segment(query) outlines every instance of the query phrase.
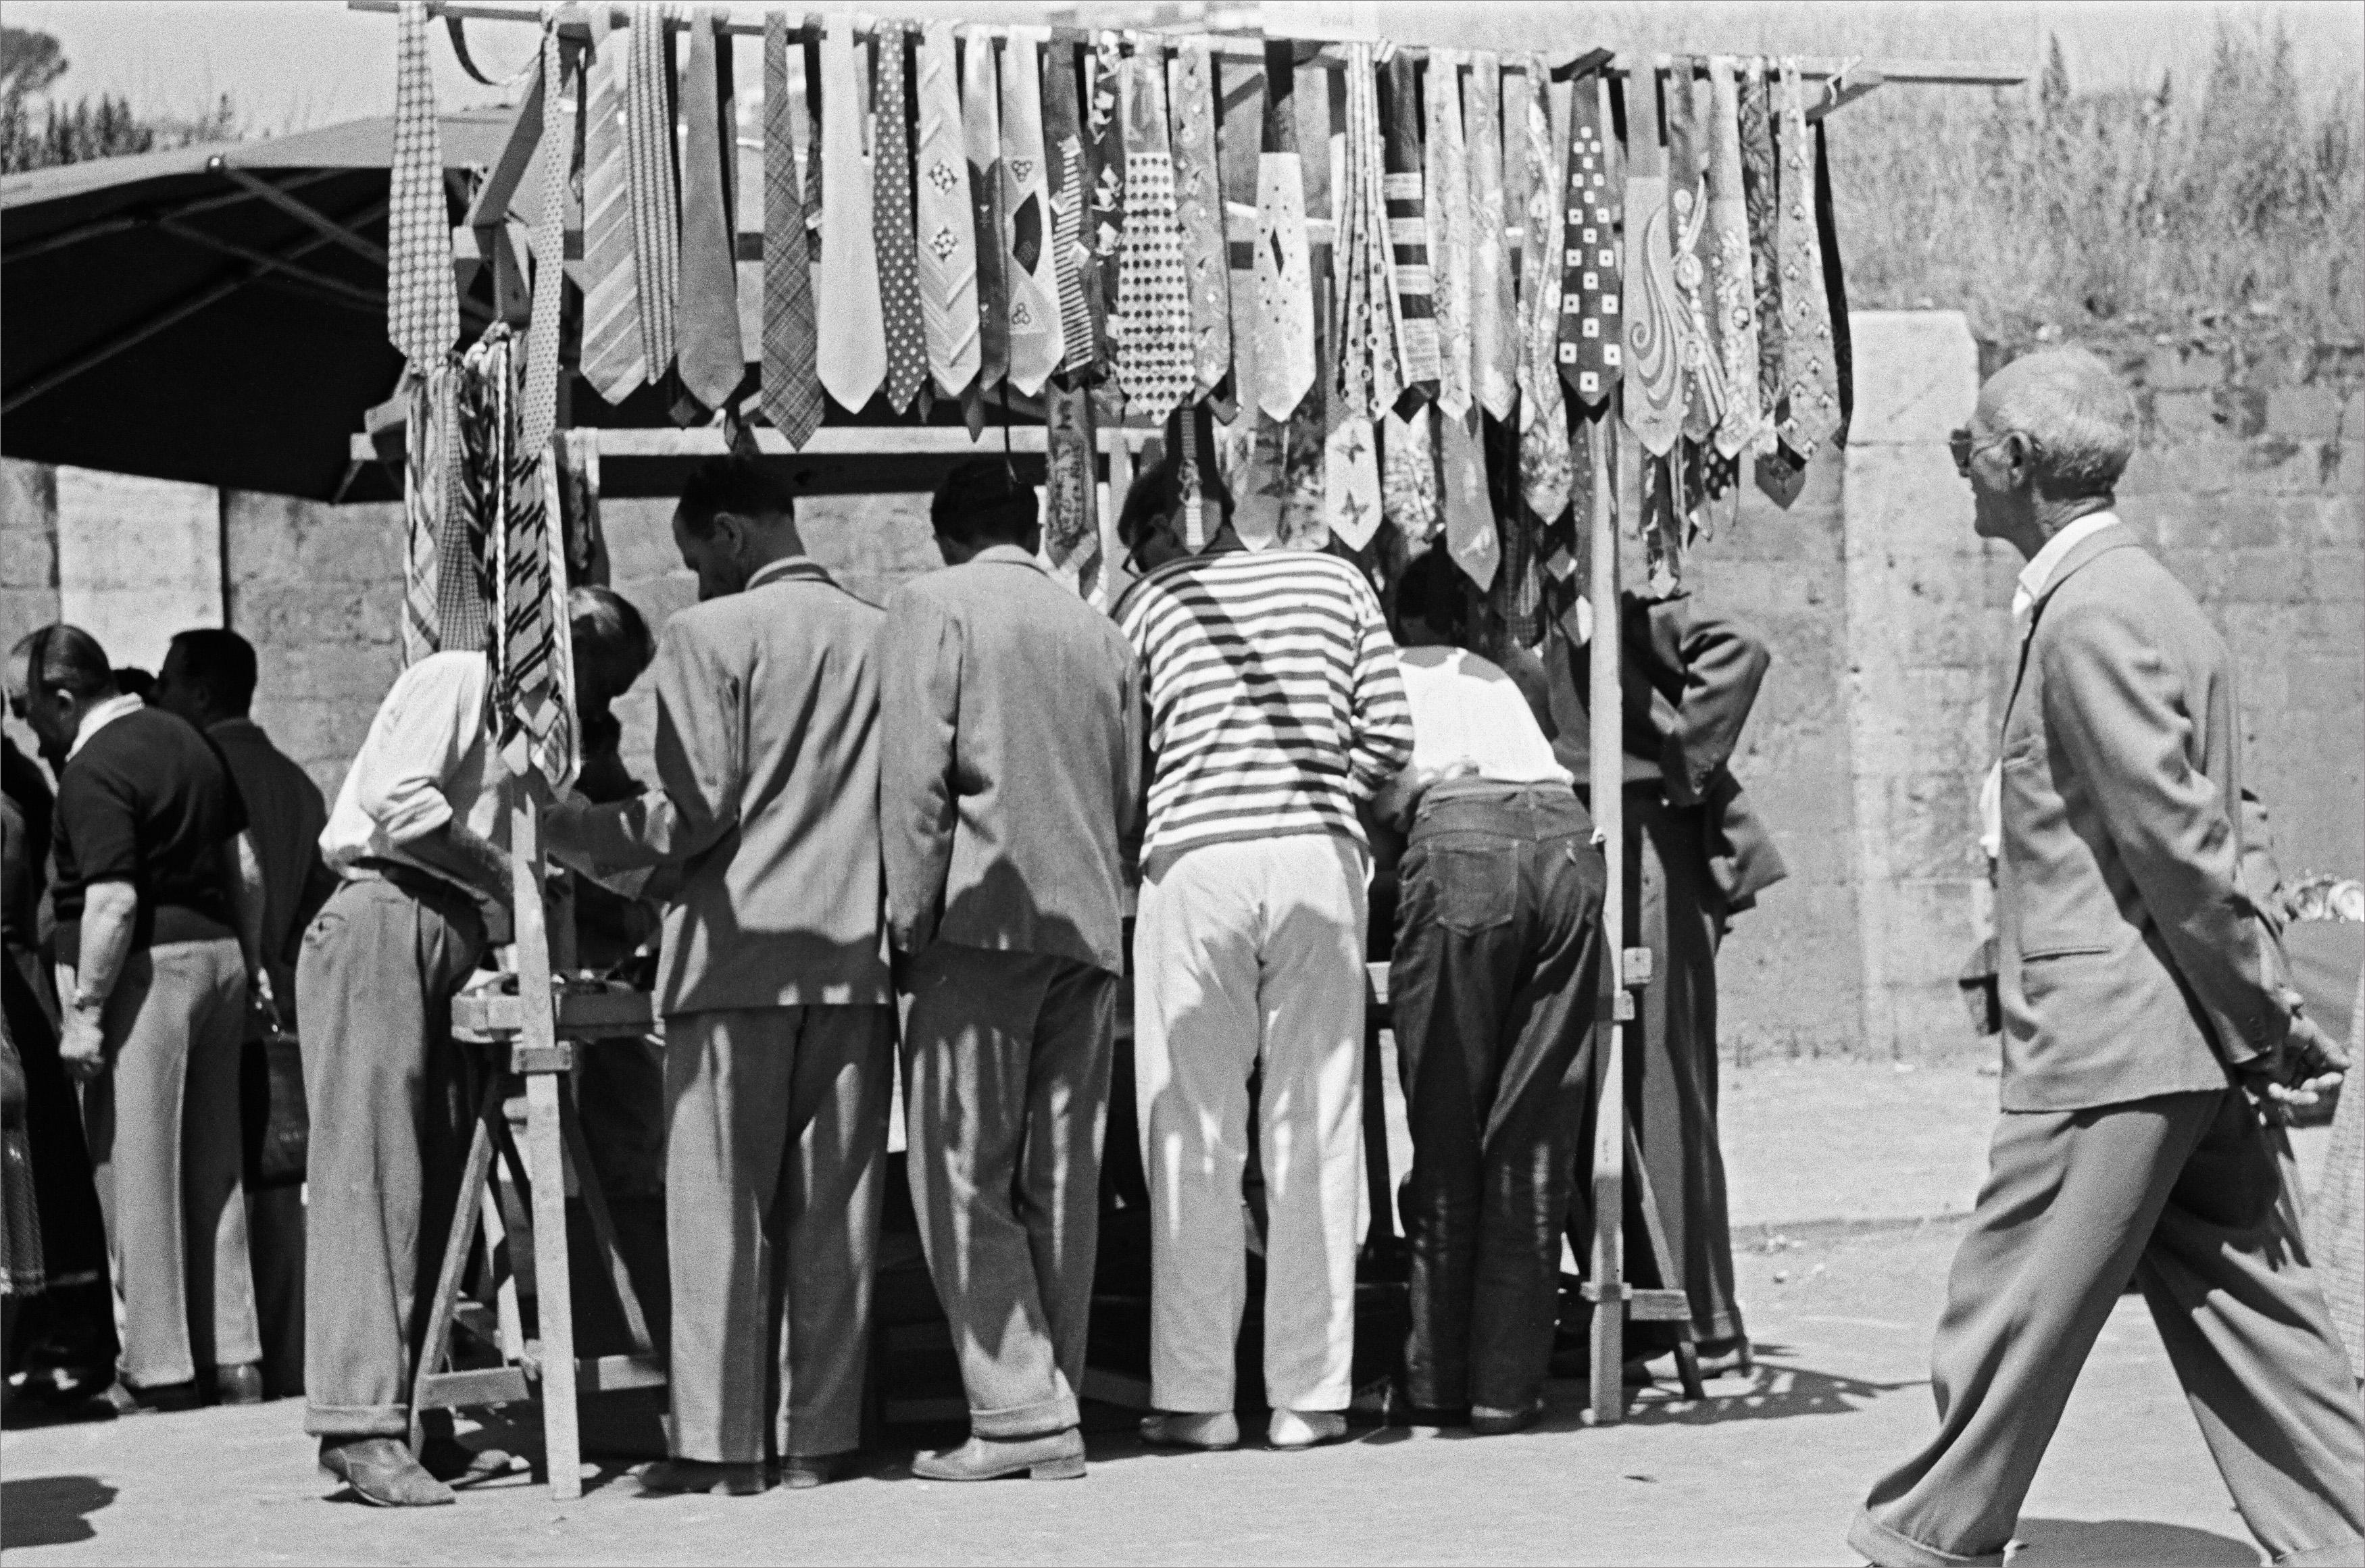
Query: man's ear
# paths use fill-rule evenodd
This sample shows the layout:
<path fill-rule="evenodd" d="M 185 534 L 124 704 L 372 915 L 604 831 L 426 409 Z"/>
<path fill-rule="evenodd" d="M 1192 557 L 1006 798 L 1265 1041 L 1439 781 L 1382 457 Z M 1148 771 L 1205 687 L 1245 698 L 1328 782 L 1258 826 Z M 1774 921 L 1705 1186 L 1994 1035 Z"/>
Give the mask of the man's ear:
<path fill-rule="evenodd" d="M 741 559 L 748 535 L 747 521 L 738 514 L 727 511 L 718 511 L 713 518 L 709 533 L 723 559 L 735 562 Z"/>

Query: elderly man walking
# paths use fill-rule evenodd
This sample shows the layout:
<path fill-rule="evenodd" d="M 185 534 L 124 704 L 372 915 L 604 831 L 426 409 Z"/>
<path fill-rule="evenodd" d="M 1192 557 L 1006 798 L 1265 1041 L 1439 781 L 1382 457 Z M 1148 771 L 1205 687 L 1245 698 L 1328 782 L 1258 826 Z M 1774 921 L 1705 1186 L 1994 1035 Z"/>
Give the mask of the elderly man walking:
<path fill-rule="evenodd" d="M 2118 379 L 2089 353 L 2059 349 L 2022 358 L 1990 378 L 1954 446 L 1982 536 L 2008 541 L 2027 559 L 2014 600 L 2021 650 L 2003 730 L 1998 949 L 2005 1026 L 2000 1116 L 1986 1182 L 1953 1269 L 1933 1356 L 1940 1431 L 1919 1454 L 1875 1485 L 1848 1539 L 1876 1563 L 1903 1568 L 2000 1561 L 2079 1371 L 2130 1274 L 2140 1286 L 2236 1507 L 2278 1564 L 2356 1563 L 2365 1520 L 2365 1433 L 2353 1383 L 2317 1288 L 2275 1218 L 2280 1175 L 2258 1107 L 2314 1097 L 2345 1065 L 2278 984 L 2272 939 L 2240 880 L 2239 724 L 2229 650 L 2191 598 L 2113 513 L 2113 488 L 2130 454 L 2136 411 Z"/>
<path fill-rule="evenodd" d="M 1148 1440 L 1201 1449 L 1236 1445 L 1234 1351 L 1246 1294 L 1241 1185 L 1250 1126 L 1250 1074 L 1261 1074 L 1255 1121 L 1267 1197 L 1264 1377 L 1272 1444 L 1295 1450 L 1344 1436 L 1351 1394 L 1361 1151 L 1367 845 L 1358 812 L 1411 757 L 1414 736 L 1395 646 L 1372 586 L 1345 560 L 1304 551 L 1233 549 L 1174 556 L 1127 588 L 1115 612 L 1145 672 L 1150 770 L 1136 952 L 1136 1065 L 1153 1226 L 1152 1415 L 1143 1425 Z M 1179 506 L 1171 463 L 1142 476 L 1126 509 L 1139 553 L 1145 533 L 1171 535 Z"/>
<path fill-rule="evenodd" d="M 996 458 L 958 468 L 935 499 L 933 523 L 947 568 L 903 586 L 890 603 L 883 642 L 881 816 L 891 927 L 911 1002 L 903 1052 L 911 1190 L 935 1283 L 952 1327 L 971 1410 L 968 1446 L 917 1459 L 913 1471 L 925 1480 L 984 1480 L 1026 1469 L 1037 1480 L 1084 1474 L 1079 1406 L 1098 1230 L 1099 1175 L 1123 944 L 1119 844 L 1138 807 L 1140 687 L 1132 651 L 1112 623 L 1041 569 L 1037 498 Z"/>
<path fill-rule="evenodd" d="M 879 819 L 879 609 L 853 596 L 803 552 L 790 496 L 753 460 L 734 456 L 702 462 L 684 487 L 672 528 L 702 600 L 667 624 L 656 656 L 657 791 L 608 806 L 570 805 L 552 813 L 551 843 L 589 868 L 652 868 L 669 884 L 656 1000 L 666 1025 L 667 1204 L 670 1252 L 672 1458 L 642 1476 L 645 1490 L 755 1494 L 768 1487 L 772 1462 L 791 1488 L 832 1480 L 858 1442 L 896 1020 L 884 935 Z"/>

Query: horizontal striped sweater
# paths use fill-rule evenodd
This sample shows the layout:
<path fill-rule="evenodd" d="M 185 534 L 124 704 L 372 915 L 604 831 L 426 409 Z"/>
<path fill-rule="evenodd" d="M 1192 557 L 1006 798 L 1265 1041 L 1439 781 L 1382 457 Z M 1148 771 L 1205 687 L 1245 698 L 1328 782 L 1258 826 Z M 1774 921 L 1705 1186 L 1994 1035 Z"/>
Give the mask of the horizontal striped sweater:
<path fill-rule="evenodd" d="M 1143 663 L 1150 765 L 1144 866 L 1151 866 L 1204 845 L 1313 833 L 1332 834 L 1364 843 L 1356 807 L 1406 766 L 1414 736 L 1395 649 L 1374 590 L 1356 569 L 1336 556 L 1276 548 L 1264 552 L 1232 551 L 1171 561 L 1130 586 L 1115 610 L 1115 620 Z"/>

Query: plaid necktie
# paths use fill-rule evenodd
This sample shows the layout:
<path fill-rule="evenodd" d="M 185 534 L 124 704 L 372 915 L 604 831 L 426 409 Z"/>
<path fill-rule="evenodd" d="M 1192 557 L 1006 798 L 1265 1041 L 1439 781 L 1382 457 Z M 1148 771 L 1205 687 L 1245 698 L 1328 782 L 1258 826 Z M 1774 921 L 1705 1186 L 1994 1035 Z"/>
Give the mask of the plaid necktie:
<path fill-rule="evenodd" d="M 611 30 L 611 9 L 596 6 L 590 13 L 591 42 L 586 74 L 586 118 L 584 131 L 583 263 L 585 280 L 580 355 L 581 374 L 605 401 L 616 405 L 647 382 L 633 249 L 633 222 L 630 196 L 628 136 L 623 116 L 629 41 Z"/>
<path fill-rule="evenodd" d="M 398 62 L 390 197 L 387 312 L 388 338 L 420 375 L 441 363 L 460 332 L 450 220 L 446 201 L 436 101 L 427 45 L 428 8 L 422 0 L 403 0 L 398 12 Z"/>
<path fill-rule="evenodd" d="M 889 407 L 899 412 L 906 410 L 929 373 L 919 293 L 908 112 L 906 55 L 908 28 L 904 23 L 880 22 L 875 33 L 878 67 L 872 118 L 875 236 L 887 356 L 885 388 Z"/>
<path fill-rule="evenodd" d="M 1427 116 L 1427 208 L 1429 254 L 1440 359 L 1438 407 L 1450 420 L 1463 418 L 1471 407 L 1470 291 L 1473 241 L 1460 81 L 1462 50 L 1432 48 L 1429 54 L 1424 101 Z"/>
<path fill-rule="evenodd" d="M 1402 390 L 1398 406 L 1416 405 L 1436 398 L 1440 375 L 1439 339 L 1434 317 L 1433 279 L 1430 266 L 1416 66 L 1409 54 L 1399 50 L 1389 62 L 1380 85 L 1379 106 L 1384 118 L 1384 196 L 1394 268 L 1394 287 L 1400 334 Z"/>
<path fill-rule="evenodd" d="M 1142 48 L 1125 60 L 1120 84 L 1126 155 L 1125 211 L 1118 302 L 1121 329 L 1118 379 L 1126 399 L 1128 418 L 1160 420 L 1191 392 L 1194 375 L 1189 307 L 1189 282 L 1176 218 L 1164 89 L 1164 68 L 1156 48 Z"/>
<path fill-rule="evenodd" d="M 1680 303 L 1674 274 L 1665 151 L 1660 139 L 1656 85 L 1645 77 L 1630 125 L 1628 177 L 1625 189 L 1624 320 L 1623 329 L 1624 420 L 1644 450 L 1655 455 L 1666 454 L 1680 435 L 1683 420 Z"/>
<path fill-rule="evenodd" d="M 1098 332 L 1097 364 L 1103 373 L 1114 372 L 1118 361 L 1120 330 L 1115 317 L 1120 286 L 1126 162 L 1121 100 L 1123 61 L 1117 34 L 1104 31 L 1097 35 L 1088 60 L 1092 76 L 1087 100 L 1086 143 L 1090 196 L 1086 236 L 1098 264 L 1085 274 L 1086 302 Z"/>
<path fill-rule="evenodd" d="M 1565 406 L 1556 365 L 1561 261 L 1556 243 L 1564 210 L 1559 166 L 1553 153 L 1546 71 L 1540 56 L 1530 56 L 1506 122 L 1518 127 L 1518 153 L 1525 164 L 1527 242 L 1523 253 L 1519 377 L 1520 396 L 1520 485 L 1524 503 L 1539 521 L 1548 525 L 1559 519 L 1570 502 L 1570 458 Z"/>
<path fill-rule="evenodd" d="M 745 370 L 738 324 L 734 246 L 720 118 L 715 7 L 701 6 L 689 18 L 688 64 L 683 73 L 680 106 L 682 118 L 679 289 L 677 311 L 678 366 L 683 389 L 707 410 L 721 408 L 737 388 Z M 678 405 L 674 412 L 678 422 L 692 423 L 700 411 Z"/>
<path fill-rule="evenodd" d="M 1794 58 L 1780 61 L 1780 246 L 1785 330 L 1785 376 L 1788 414 L 1777 431 L 1783 444 L 1802 466 L 1839 426 L 1837 380 L 1821 241 L 1815 213 L 1813 151 L 1805 119 L 1805 94 Z"/>
<path fill-rule="evenodd" d="M 1724 412 L 1715 435 L 1715 450 L 1729 460 L 1754 443 L 1765 421 L 1757 393 L 1759 346 L 1755 323 L 1755 292 L 1750 255 L 1748 215 L 1743 187 L 1736 80 L 1732 58 L 1713 55 L 1709 61 L 1710 104 L 1708 191 L 1712 253 L 1709 277 L 1725 398 Z"/>
<path fill-rule="evenodd" d="M 956 398 L 976 379 L 980 363 L 977 243 L 968 164 L 962 147 L 958 50 L 952 23 L 931 21 L 923 28 L 918 66 L 918 242 L 916 264 L 929 366 L 938 392 Z"/>
<path fill-rule="evenodd" d="M 810 238 L 793 137 L 799 108 L 791 92 L 788 70 L 789 22 L 784 12 L 766 13 L 764 41 L 765 107 L 762 360 L 760 402 L 766 415 L 794 448 L 801 449 L 823 418 L 823 400 L 815 369 L 816 332 Z"/>
<path fill-rule="evenodd" d="M 1014 29 L 1007 40 L 1001 76 L 1002 105 L 1003 243 L 1005 254 L 1011 386 L 1024 396 L 1034 397 L 1066 357 L 1051 229 L 1050 185 L 1042 121 L 1040 65 L 1037 40 L 1023 29 Z"/>
<path fill-rule="evenodd" d="M 1624 355 L 1620 330 L 1624 289 L 1619 267 L 1618 227 L 1621 219 L 1621 192 L 1610 176 L 1610 147 L 1602 79 L 1588 75 L 1573 84 L 1563 219 L 1560 228 L 1560 319 L 1557 350 L 1560 375 L 1579 403 L 1589 409 L 1604 406 L 1622 375 Z"/>
<path fill-rule="evenodd" d="M 1189 278 L 1194 353 L 1194 397 L 1213 395 L 1232 369 L 1232 325 L 1229 313 L 1229 257 L 1216 147 L 1216 105 L 1214 62 L 1206 39 L 1185 41 L 1169 65 L 1173 167 L 1179 219 Z"/>
<path fill-rule="evenodd" d="M 1739 133 L 1758 351 L 1757 386 L 1761 420 L 1755 444 L 1760 454 L 1771 453 L 1777 442 L 1774 427 L 1781 416 L 1784 325 L 1778 255 L 1778 186 L 1764 60 L 1748 60 L 1738 93 Z"/>
<path fill-rule="evenodd" d="M 1265 46 L 1266 93 L 1261 150 L 1258 162 L 1256 270 L 1261 330 L 1264 337 L 1258 356 L 1259 385 L 1250 389 L 1258 409 L 1270 420 L 1287 420 L 1313 387 L 1317 371 L 1313 290 L 1305 216 L 1302 165 L 1296 149 L 1294 46 L 1285 40 L 1271 40 Z"/>
<path fill-rule="evenodd" d="M 542 137 L 539 149 L 540 207 L 533 232 L 532 299 L 521 406 L 519 446 L 531 461 L 539 459 L 555 425 L 559 345 L 565 272 L 562 253 L 568 164 L 574 142 L 572 118 L 564 112 L 566 91 L 557 27 L 555 20 L 545 23 L 542 44 Z"/>
<path fill-rule="evenodd" d="M 406 527 L 403 661 L 405 668 L 442 647 L 440 609 L 443 570 L 443 545 L 451 490 L 447 469 L 453 466 L 449 437 L 454 367 L 439 364 L 410 379 L 408 403 L 404 500 Z"/>
<path fill-rule="evenodd" d="M 1500 56 L 1483 50 L 1471 54 L 1465 123 L 1473 235 L 1471 289 L 1471 329 L 1476 396 L 1484 409 L 1498 420 L 1509 418 L 1515 399 L 1518 350 L 1515 273 L 1508 252 Z"/>
<path fill-rule="evenodd" d="M 1665 84 L 1672 250 L 1679 305 L 1679 356 L 1685 385 L 1684 436 L 1697 445 L 1709 442 L 1721 422 L 1724 406 L 1721 364 L 1710 319 L 1713 304 L 1709 275 L 1709 215 L 1704 179 L 1706 156 L 1692 58 L 1680 56 Z"/>
<path fill-rule="evenodd" d="M 667 80 L 663 6 L 638 3 L 632 11 L 626 94 L 628 169 L 637 286 L 646 378 L 653 383 L 661 378 L 676 358 L 675 311 L 678 290 L 678 240 L 670 85 Z"/>
<path fill-rule="evenodd" d="M 863 109 L 862 45 L 855 35 L 856 19 L 850 13 L 830 17 L 821 45 L 823 134 L 823 244 L 815 296 L 829 308 L 818 312 L 816 369 L 824 389 L 847 412 L 859 411 L 880 388 L 886 371 L 885 336 L 875 233 L 872 169 Z"/>
<path fill-rule="evenodd" d="M 1093 264 L 1085 240 L 1085 213 L 1089 188 L 1082 136 L 1076 34 L 1056 30 L 1045 57 L 1043 101 L 1045 154 L 1053 188 L 1053 264 L 1059 297 L 1063 350 L 1060 368 L 1073 377 L 1088 376 L 1095 362 L 1096 333 L 1086 293 L 1086 275 Z"/>
<path fill-rule="evenodd" d="M 970 388 L 972 430 L 982 414 L 981 398 L 1006 376 L 1009 361 L 1005 246 L 1002 241 L 999 90 L 994 39 L 988 34 L 974 31 L 963 40 L 963 139 L 969 171 L 977 270 L 977 299 L 981 336 L 980 374 Z"/>

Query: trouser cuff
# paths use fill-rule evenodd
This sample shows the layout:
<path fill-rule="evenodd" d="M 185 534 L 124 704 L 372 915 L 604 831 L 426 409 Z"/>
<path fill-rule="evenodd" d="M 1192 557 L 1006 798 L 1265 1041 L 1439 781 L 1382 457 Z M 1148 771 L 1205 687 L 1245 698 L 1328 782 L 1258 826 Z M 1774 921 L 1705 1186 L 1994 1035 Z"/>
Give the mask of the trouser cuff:
<path fill-rule="evenodd" d="M 308 1403 L 304 1422 L 306 1434 L 332 1439 L 375 1437 L 409 1437 L 409 1412 L 407 1405 L 342 1406 Z"/>
<path fill-rule="evenodd" d="M 1049 1399 L 1021 1406 L 989 1410 L 971 1407 L 970 1423 L 973 1436 L 992 1439 L 1010 1440 L 1046 1436 L 1081 1425 L 1078 1404 L 1073 1395 L 1064 1394 Z"/>
<path fill-rule="evenodd" d="M 2275 1568 L 2333 1568 L 2337 1565 L 2350 1565 L 2365 1559 L 2365 1538 L 2353 1537 L 2342 1542 L 2298 1551 L 2269 1559 Z"/>
<path fill-rule="evenodd" d="M 1861 1553 L 1877 1568 L 1964 1568 L 1967 1565 L 2001 1565 L 2005 1559 L 2002 1546 L 1990 1552 L 1969 1554 L 1952 1553 L 1921 1542 L 1878 1522 L 1866 1512 L 1859 1512 L 1846 1535 L 1849 1547 Z"/>

